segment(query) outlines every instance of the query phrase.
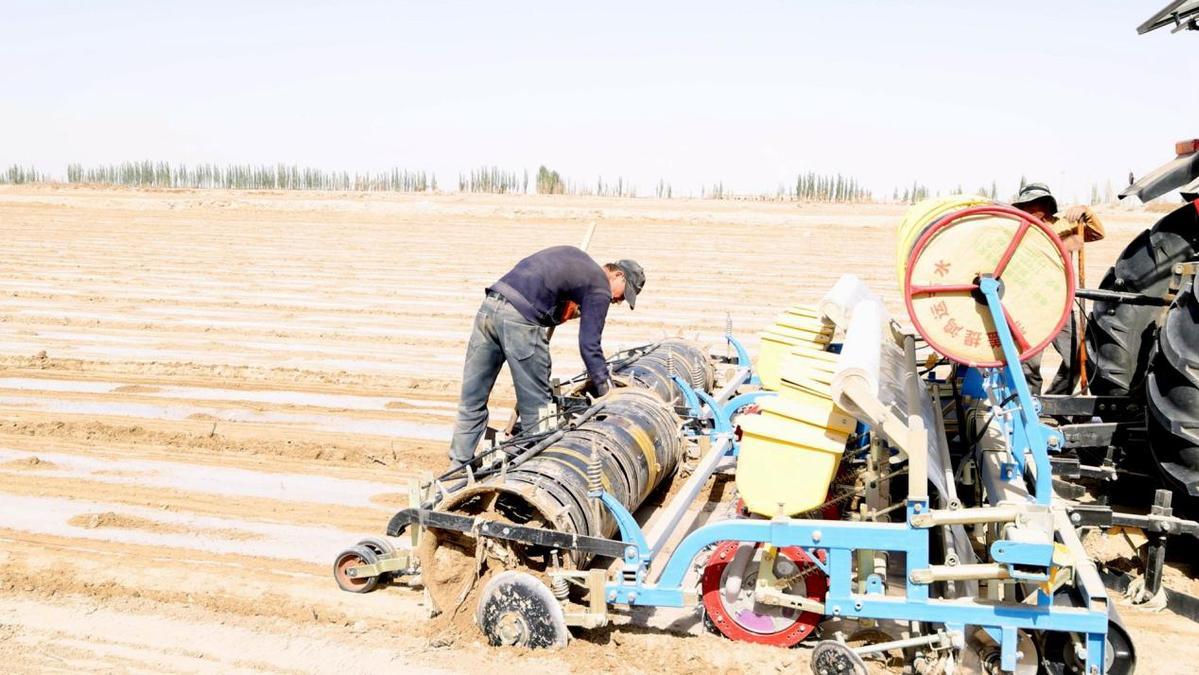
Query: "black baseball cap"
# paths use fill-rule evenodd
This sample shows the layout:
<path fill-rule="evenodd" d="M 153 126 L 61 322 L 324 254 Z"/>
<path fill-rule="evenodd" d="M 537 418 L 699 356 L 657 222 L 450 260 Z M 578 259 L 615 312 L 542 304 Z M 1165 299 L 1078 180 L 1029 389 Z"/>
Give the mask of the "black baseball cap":
<path fill-rule="evenodd" d="M 634 309 L 637 296 L 644 286 L 645 282 L 645 276 L 643 268 L 635 261 L 628 259 L 623 259 L 613 263 L 620 269 L 624 276 L 626 285 L 625 286 L 624 298 L 628 302 L 630 309 Z"/>

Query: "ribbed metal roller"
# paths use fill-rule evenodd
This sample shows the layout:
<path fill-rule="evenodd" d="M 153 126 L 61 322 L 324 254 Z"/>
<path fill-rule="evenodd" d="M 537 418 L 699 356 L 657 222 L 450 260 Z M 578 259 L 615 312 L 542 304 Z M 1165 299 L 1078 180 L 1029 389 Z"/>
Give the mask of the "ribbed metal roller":
<path fill-rule="evenodd" d="M 715 378 L 715 370 L 707 353 L 701 345 L 681 338 L 670 338 L 657 343 L 653 348 L 640 358 L 615 370 L 614 375 L 631 379 L 635 385 L 652 391 L 665 401 L 677 405 L 683 403 L 682 394 L 670 377 L 676 374 L 694 389 L 711 391 Z"/>
<path fill-rule="evenodd" d="M 683 453 L 683 443 L 680 432 L 682 422 L 670 405 L 650 390 L 630 387 L 616 390 L 596 403 L 587 422 L 565 433 L 561 439 L 521 464 L 450 495 L 438 509 L 474 514 L 489 510 L 515 523 L 529 523 L 587 536 L 606 537 L 615 534 L 616 524 L 605 509 L 598 508 L 595 500 L 589 497 L 589 468 L 594 461 L 598 466 L 601 485 L 630 510 L 635 510 L 664 478 L 674 472 Z M 587 560 L 581 554 L 574 559 L 578 565 Z"/>

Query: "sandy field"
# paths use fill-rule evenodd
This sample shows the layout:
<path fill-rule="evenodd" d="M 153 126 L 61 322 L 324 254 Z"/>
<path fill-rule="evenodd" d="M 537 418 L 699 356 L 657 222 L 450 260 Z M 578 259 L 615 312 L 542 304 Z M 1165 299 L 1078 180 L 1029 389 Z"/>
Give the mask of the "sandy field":
<path fill-rule="evenodd" d="M 583 634 L 561 653 L 496 652 L 470 636 L 447 637 L 429 630 L 421 593 L 401 587 L 361 596 L 339 592 L 329 573 L 333 556 L 361 535 L 381 533 L 414 474 L 443 468 L 469 326 L 485 287 L 526 254 L 548 245 L 577 243 L 591 222 L 599 224 L 590 251 L 601 261 L 631 256 L 643 264 L 649 279 L 635 312 L 614 307 L 605 336 L 608 351 L 679 333 L 719 345 L 727 323 L 752 346 L 757 331 L 788 304 L 816 301 L 843 271 L 856 272 L 887 299 L 893 315 L 903 315 L 893 269 L 894 231 L 904 207 L 886 205 L 826 206 L 760 202 L 553 197 L 115 190 L 39 186 L 0 188 L 0 656 L 6 672 L 480 672 L 501 667 L 532 673 L 683 670 L 689 672 L 806 672 L 806 650 L 784 651 L 732 643 L 699 631 L 695 618 L 674 622 L 677 634 L 641 627 L 646 619 Z M 1142 672 L 1184 672 L 1199 659 L 1199 626 L 1167 614 L 1150 614 L 1125 606 L 1122 613 L 1137 640 Z M 1109 239 L 1091 248 L 1087 273 L 1094 285 L 1125 243 L 1159 214 L 1105 211 Z M 579 371 L 575 326 L 565 326 L 554 338 L 555 373 L 566 377 Z M 492 409 L 506 418 L 512 391 L 502 375 Z"/>

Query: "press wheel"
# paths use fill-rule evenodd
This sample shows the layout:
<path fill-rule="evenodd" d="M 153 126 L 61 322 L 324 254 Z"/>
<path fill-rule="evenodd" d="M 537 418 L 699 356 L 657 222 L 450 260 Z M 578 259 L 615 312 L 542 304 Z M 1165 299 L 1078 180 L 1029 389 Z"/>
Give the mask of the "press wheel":
<path fill-rule="evenodd" d="M 569 636 L 562 607 L 543 583 L 528 573 L 510 570 L 498 574 L 489 581 L 481 594 L 476 613 L 476 622 L 492 646 L 511 646 L 527 648 L 555 648 L 565 646 Z"/>
<path fill-rule="evenodd" d="M 817 644 L 811 656 L 811 669 L 814 675 L 868 675 L 868 671 L 862 658 L 843 643 L 832 640 L 824 640 Z"/>

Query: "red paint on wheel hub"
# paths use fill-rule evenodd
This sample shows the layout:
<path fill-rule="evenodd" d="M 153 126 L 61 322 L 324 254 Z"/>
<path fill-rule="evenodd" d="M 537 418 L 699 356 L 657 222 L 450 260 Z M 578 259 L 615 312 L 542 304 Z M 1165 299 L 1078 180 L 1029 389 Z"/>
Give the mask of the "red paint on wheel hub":
<path fill-rule="evenodd" d="M 809 636 L 823 617 L 812 612 L 802 612 L 788 625 L 781 630 L 769 633 L 756 632 L 740 624 L 729 614 L 723 599 L 722 578 L 725 569 L 738 549 L 740 542 L 728 541 L 720 544 L 712 553 L 704 569 L 701 584 L 704 606 L 712 623 L 721 634 L 733 640 L 787 647 L 792 647 Z M 827 592 L 827 578 L 821 571 L 813 571 L 804 578 L 806 598 L 822 602 Z M 778 551 L 802 569 L 812 563 L 809 556 L 801 547 L 785 547 Z"/>

